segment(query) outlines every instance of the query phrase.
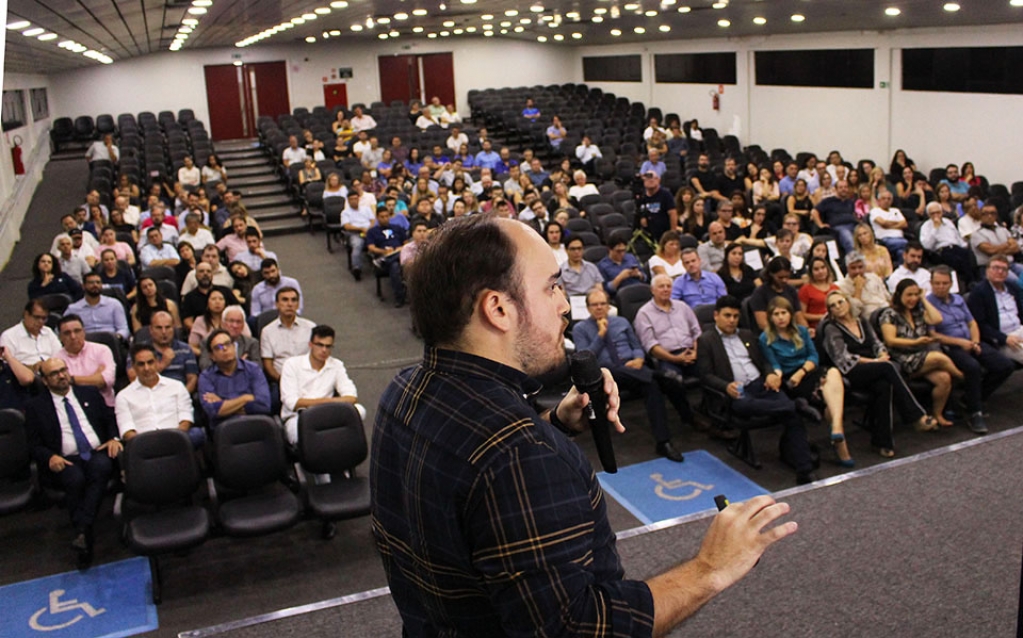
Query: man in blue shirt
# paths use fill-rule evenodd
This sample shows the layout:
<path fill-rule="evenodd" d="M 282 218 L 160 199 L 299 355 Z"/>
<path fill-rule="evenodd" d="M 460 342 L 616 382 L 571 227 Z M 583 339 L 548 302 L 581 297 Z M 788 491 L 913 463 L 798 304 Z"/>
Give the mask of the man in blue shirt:
<path fill-rule="evenodd" d="M 823 198 L 811 212 L 811 220 L 821 228 L 829 228 L 837 238 L 845 253 L 854 251 L 853 231 L 858 222 L 855 212 L 855 198 L 851 195 L 847 180 L 839 180 L 836 185 L 836 197 Z"/>
<path fill-rule="evenodd" d="M 675 279 L 672 288 L 671 298 L 682 300 L 692 308 L 701 305 L 716 303 L 717 299 L 727 294 L 724 282 L 717 274 L 702 270 L 702 262 L 696 248 L 687 248 L 682 251 L 681 258 L 685 273 Z"/>
<path fill-rule="evenodd" d="M 388 273 L 394 297 L 394 307 L 399 308 L 405 304 L 405 290 L 399 258 L 401 249 L 406 240 L 406 234 L 404 229 L 390 224 L 390 211 L 386 208 L 382 208 L 377 211 L 377 224 L 367 231 L 366 238 L 367 251 L 372 255 L 374 267 L 380 271 Z"/>
<path fill-rule="evenodd" d="M 982 341 L 980 329 L 965 301 L 962 297 L 951 292 L 952 280 L 951 270 L 946 264 L 933 267 L 931 278 L 931 293 L 926 297 L 941 314 L 942 322 L 935 327 L 934 336 L 942 345 L 944 351 L 964 375 L 965 392 L 962 400 L 969 415 L 968 426 L 974 433 L 983 434 L 988 431 L 983 415 L 984 401 L 1011 376 L 1015 369 L 1015 363 L 991 345 Z"/>
<path fill-rule="evenodd" d="M 659 177 L 661 177 L 667 169 L 666 165 L 661 159 L 659 151 L 651 149 L 648 153 L 648 158 L 640 167 L 640 174 L 645 174 L 649 172 L 653 172 Z"/>
<path fill-rule="evenodd" d="M 532 98 L 527 98 L 525 107 L 522 112 L 523 117 L 533 121 L 535 121 L 541 116 L 540 110 L 536 107 Z"/>
<path fill-rule="evenodd" d="M 492 144 L 489 140 L 485 140 L 482 145 L 482 150 L 475 156 L 475 165 L 477 169 L 488 168 L 495 171 L 501 164 L 501 159 L 499 154 L 492 149 Z"/>
<path fill-rule="evenodd" d="M 130 335 L 123 304 L 118 299 L 100 294 L 103 287 L 102 279 L 98 273 L 89 273 L 84 276 L 84 297 L 68 306 L 67 313 L 77 314 L 82 320 L 86 333 L 103 332 L 117 333 L 126 343 Z"/>
<path fill-rule="evenodd" d="M 207 338 L 207 347 L 214 364 L 201 373 L 198 383 L 198 393 L 201 406 L 208 418 L 212 428 L 233 416 L 244 414 L 271 414 L 271 403 L 269 386 L 259 364 L 237 358 L 233 339 L 227 330 L 217 329 Z"/>
<path fill-rule="evenodd" d="M 597 265 L 603 279 L 606 292 L 611 296 L 615 295 L 619 289 L 625 286 L 644 283 L 645 277 L 638 259 L 633 255 L 627 252 L 627 244 L 623 237 L 616 233 L 608 243 L 608 255 L 601 260 Z"/>
<path fill-rule="evenodd" d="M 786 175 L 779 182 L 779 193 L 783 196 L 790 195 L 793 193 L 795 183 L 798 178 L 799 166 L 794 162 L 790 161 L 785 167 Z"/>
<path fill-rule="evenodd" d="M 941 180 L 938 184 L 945 184 L 949 186 L 951 193 L 952 200 L 956 202 L 961 202 L 967 199 L 969 191 L 969 183 L 961 180 L 958 166 L 954 164 L 949 164 L 946 168 L 946 178 Z"/>
<path fill-rule="evenodd" d="M 609 305 L 608 296 L 600 290 L 594 290 L 587 294 L 586 302 L 590 317 L 573 326 L 572 337 L 577 349 L 590 351 L 595 355 L 601 366 L 608 369 L 619 386 L 642 394 L 646 403 L 646 410 L 658 454 L 676 462 L 683 462 L 683 456 L 671 443 L 664 401 L 659 379 L 645 363 L 645 351 L 628 320 L 622 317 L 608 315 Z M 666 393 L 684 423 L 691 422 L 691 412 L 682 392 Z"/>

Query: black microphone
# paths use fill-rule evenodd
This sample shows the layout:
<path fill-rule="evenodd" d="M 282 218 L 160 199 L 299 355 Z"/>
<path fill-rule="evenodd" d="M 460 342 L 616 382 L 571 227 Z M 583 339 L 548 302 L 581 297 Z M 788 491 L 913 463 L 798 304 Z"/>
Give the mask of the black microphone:
<path fill-rule="evenodd" d="M 570 356 L 571 380 L 579 392 L 589 394 L 589 403 L 584 408 L 593 436 L 601 464 L 607 473 L 617 473 L 617 465 L 610 435 L 610 425 L 607 419 L 607 397 L 604 391 L 604 377 L 594 354 L 584 350 Z"/>

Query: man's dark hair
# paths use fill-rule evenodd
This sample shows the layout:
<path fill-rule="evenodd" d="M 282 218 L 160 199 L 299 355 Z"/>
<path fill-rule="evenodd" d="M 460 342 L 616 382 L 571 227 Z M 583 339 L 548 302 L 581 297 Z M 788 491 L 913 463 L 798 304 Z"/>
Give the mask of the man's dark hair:
<path fill-rule="evenodd" d="M 912 249 L 915 250 L 919 250 L 922 252 L 925 250 L 923 246 L 920 242 L 915 240 L 910 240 L 912 241 L 908 241 L 904 249 L 904 252 Z"/>
<path fill-rule="evenodd" d="M 255 227 L 251 226 L 247 226 L 245 232 L 245 237 L 247 238 L 253 236 L 260 238 L 260 233 Z"/>
<path fill-rule="evenodd" d="M 565 241 L 566 248 L 570 246 L 573 242 L 577 242 L 581 243 L 585 248 L 585 243 L 582 237 L 577 235 L 573 235 L 568 237 Z"/>
<path fill-rule="evenodd" d="M 95 272 L 87 272 L 83 277 L 83 283 L 84 283 L 91 278 L 96 278 L 101 280 L 101 277 L 99 273 Z"/>
<path fill-rule="evenodd" d="M 734 309 L 741 312 L 741 303 L 737 298 L 731 295 L 725 295 L 718 298 L 715 304 L 715 311 L 720 311 L 727 308 Z"/>
<path fill-rule="evenodd" d="M 410 234 L 415 231 L 418 227 L 422 226 L 428 228 L 428 223 L 420 218 L 413 221 L 410 225 Z"/>
<path fill-rule="evenodd" d="M 321 324 L 316 326 L 311 330 L 310 343 L 313 339 L 318 338 L 324 339 L 326 338 L 335 339 L 336 334 L 334 329 L 330 325 Z"/>
<path fill-rule="evenodd" d="M 77 322 L 84 327 L 84 323 L 80 316 L 74 313 L 70 313 L 62 316 L 58 322 L 58 328 L 57 332 L 59 333 L 63 326 L 68 323 Z"/>
<path fill-rule="evenodd" d="M 295 288 L 291 286 L 286 286 L 279 289 L 275 294 L 275 301 L 279 301 L 280 297 L 282 293 L 291 292 L 295 293 L 301 299 L 301 293 Z"/>
<path fill-rule="evenodd" d="M 267 258 L 263 259 L 260 265 L 260 270 L 266 269 L 270 267 L 279 266 L 275 258 Z"/>
<path fill-rule="evenodd" d="M 782 228 L 777 231 L 776 236 L 776 241 L 788 238 L 795 239 L 795 234 L 790 230 L 786 228 Z"/>
<path fill-rule="evenodd" d="M 420 250 L 408 273 L 412 317 L 415 325 L 427 345 L 435 346 L 453 344 L 458 341 L 471 318 L 479 294 L 487 289 L 507 293 L 516 304 L 521 304 L 522 294 L 516 259 L 516 247 L 508 233 L 494 217 L 487 215 L 474 215 L 453 220 L 441 226 Z"/>
<path fill-rule="evenodd" d="M 145 351 L 151 352 L 156 358 L 157 354 L 156 350 L 150 343 L 134 343 L 129 352 L 132 363 L 136 363 L 136 358 L 138 353 Z"/>
<path fill-rule="evenodd" d="M 957 164 L 953 163 L 951 163 L 946 166 L 946 173 L 950 168 L 954 168 L 958 171 L 959 168 Z"/>
<path fill-rule="evenodd" d="M 49 310 L 45 304 L 39 299 L 30 299 L 24 307 L 24 312 L 31 313 L 37 308 L 49 314 Z"/>
<path fill-rule="evenodd" d="M 218 328 L 213 331 L 206 339 L 206 350 L 212 353 L 213 350 L 212 343 L 215 338 L 221 335 L 226 335 L 233 341 L 230 334 L 227 330 L 222 328 Z"/>
<path fill-rule="evenodd" d="M 952 269 L 946 265 L 943 264 L 935 266 L 931 269 L 932 280 L 935 275 L 941 274 L 950 278 L 952 278 Z"/>
<path fill-rule="evenodd" d="M 161 238 L 162 236 L 162 232 L 160 228 L 154 225 L 149 227 L 147 231 L 147 236 L 155 231 L 158 233 L 161 233 Z"/>

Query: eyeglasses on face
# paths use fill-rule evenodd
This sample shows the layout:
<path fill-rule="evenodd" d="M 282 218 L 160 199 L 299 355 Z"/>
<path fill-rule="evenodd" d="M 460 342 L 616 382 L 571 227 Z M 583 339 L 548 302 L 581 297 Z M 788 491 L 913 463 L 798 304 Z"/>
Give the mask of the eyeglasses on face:
<path fill-rule="evenodd" d="M 231 341 L 222 343 L 211 346 L 213 351 L 222 352 L 229 349 L 234 347 L 234 343 Z"/>

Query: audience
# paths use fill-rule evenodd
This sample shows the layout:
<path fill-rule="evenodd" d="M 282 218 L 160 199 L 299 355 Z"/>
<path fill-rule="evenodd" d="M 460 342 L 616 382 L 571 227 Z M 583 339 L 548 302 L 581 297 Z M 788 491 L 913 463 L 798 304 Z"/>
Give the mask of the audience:
<path fill-rule="evenodd" d="M 118 429 L 126 447 L 130 447 L 130 441 L 139 434 L 162 429 L 179 429 L 188 435 L 194 448 L 200 448 L 205 441 L 205 433 L 201 427 L 193 427 L 195 419 L 192 401 L 189 392 L 181 382 L 159 374 L 156 349 L 150 344 L 135 344 L 130 351 L 133 369 L 137 372 L 137 379 L 116 394 L 115 412 Z"/>

